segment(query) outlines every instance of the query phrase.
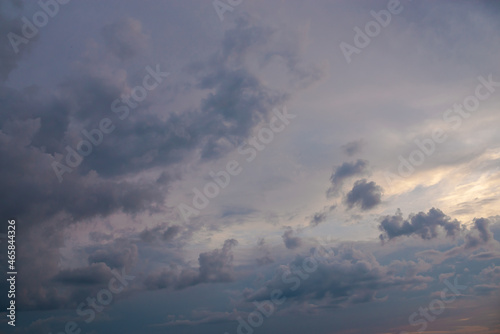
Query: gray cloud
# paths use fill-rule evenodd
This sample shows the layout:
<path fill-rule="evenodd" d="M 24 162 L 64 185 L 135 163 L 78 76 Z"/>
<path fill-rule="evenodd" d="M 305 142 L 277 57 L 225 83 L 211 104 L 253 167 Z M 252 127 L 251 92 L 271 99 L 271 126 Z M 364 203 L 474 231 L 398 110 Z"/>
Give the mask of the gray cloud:
<path fill-rule="evenodd" d="M 218 249 L 200 254 L 198 260 L 199 266 L 198 271 L 190 268 L 180 270 L 175 266 L 163 270 L 157 273 L 151 274 L 144 281 L 145 286 L 149 289 L 163 289 L 167 288 L 180 289 L 184 289 L 196 285 L 204 283 L 214 283 L 229 282 L 234 279 L 232 266 L 233 258 L 232 249 L 239 243 L 234 239 L 229 239 L 224 242 L 222 249 Z"/>
<path fill-rule="evenodd" d="M 385 216 L 379 224 L 379 230 L 384 232 L 378 237 L 383 241 L 403 236 L 417 235 L 423 239 L 432 239 L 438 237 L 438 227 L 443 228 L 447 236 L 454 236 L 461 230 L 461 225 L 459 221 L 453 220 L 439 209 L 431 208 L 428 213 L 420 212 L 414 215 L 411 215 L 405 220 L 401 211 L 399 209 L 394 216 Z"/>
<path fill-rule="evenodd" d="M 102 285 L 108 282 L 111 276 L 111 272 L 109 267 L 103 263 L 93 263 L 87 267 L 71 269 L 67 269 L 63 270 L 57 274 L 54 278 L 54 282 L 55 281 L 69 285 L 77 286 L 80 285 L 96 285 L 100 284 Z"/>
<path fill-rule="evenodd" d="M 474 229 L 477 230 L 477 234 L 473 234 L 472 231 L 465 236 L 465 248 L 474 248 L 480 245 L 488 242 L 493 239 L 493 234 L 489 229 L 490 221 L 485 218 L 474 219 Z"/>
<path fill-rule="evenodd" d="M 264 253 L 264 255 L 256 259 L 257 265 L 262 266 L 267 265 L 275 262 L 274 258 L 272 256 L 267 244 L 266 243 L 264 238 L 261 238 L 258 242 L 258 247 L 259 251 Z"/>
<path fill-rule="evenodd" d="M 13 8 L 17 11 L 21 10 L 24 5 L 22 1 L 16 0 L 5 0 L 0 7 L 0 36 L 3 36 L 0 40 L 0 81 L 6 80 L 13 69 L 17 68 L 17 64 L 24 54 L 30 50 L 35 41 L 39 38 L 39 34 L 37 34 L 26 42 L 22 42 L 17 45 L 18 53 L 16 53 L 14 48 L 9 39 L 9 35 L 12 37 L 11 33 L 16 35 L 20 38 L 24 38 L 22 31 L 23 22 L 19 16 L 12 17 L 12 13 L 7 11 L 9 7 Z M 17 37 L 15 39 L 14 44 L 18 43 Z"/>
<path fill-rule="evenodd" d="M 315 300 L 320 301 L 320 305 L 329 307 L 370 302 L 378 300 L 376 296 L 377 292 L 391 288 L 397 288 L 404 289 L 411 286 L 424 285 L 433 279 L 419 274 L 428 270 L 428 266 L 411 262 L 400 261 L 389 266 L 382 266 L 372 255 L 350 247 L 343 247 L 330 250 L 329 253 L 317 253 L 313 252 L 313 256 L 299 256 L 286 266 L 281 266 L 274 277 L 267 282 L 262 289 L 246 293 L 247 300 L 251 301 L 268 299 L 272 290 L 277 289 L 283 291 L 283 295 L 289 299 L 296 301 L 308 301 Z M 394 273 L 396 267 L 406 273 L 400 276 Z M 412 270 L 408 272 L 403 268 L 411 268 Z"/>
<path fill-rule="evenodd" d="M 344 180 L 345 180 L 351 177 L 363 175 L 368 172 L 368 167 L 369 163 L 365 160 L 358 159 L 356 162 L 348 162 L 344 163 L 336 168 L 334 172 L 330 177 L 331 185 L 327 192 L 327 196 L 337 196 L 342 187 Z"/>
<path fill-rule="evenodd" d="M 312 228 L 313 227 L 317 226 L 322 223 L 328 218 L 328 214 L 334 210 L 335 210 L 336 206 L 337 205 L 326 206 L 322 211 L 316 213 L 311 217 L 310 218 L 309 224 Z"/>
<path fill-rule="evenodd" d="M 312 226 L 316 226 L 325 221 L 327 217 L 327 213 L 325 212 L 319 212 L 314 214 L 310 221 L 310 225 Z"/>
<path fill-rule="evenodd" d="M 381 203 L 381 200 L 383 189 L 374 182 L 372 181 L 368 183 L 366 179 L 362 179 L 355 182 L 355 183 L 351 191 L 347 193 L 344 200 L 350 210 L 352 208 L 355 206 L 359 206 L 363 210 L 369 210 L 375 207 Z"/>
<path fill-rule="evenodd" d="M 282 236 L 282 238 L 287 249 L 295 249 L 301 246 L 302 245 L 302 241 L 300 237 L 294 236 L 295 233 L 292 228 L 288 228 L 284 233 Z"/>
<path fill-rule="evenodd" d="M 363 140 L 361 139 L 359 140 L 350 142 L 345 144 L 341 146 L 343 153 L 350 157 L 356 154 L 361 152 L 365 144 Z"/>
<path fill-rule="evenodd" d="M 116 269 L 127 268 L 128 271 L 136 262 L 138 257 L 138 250 L 136 245 L 125 239 L 115 239 L 112 243 L 102 246 L 95 250 L 89 255 L 88 260 L 89 264 L 99 263 L 103 263 L 112 269 Z"/>
<path fill-rule="evenodd" d="M 145 228 L 139 235 L 140 239 L 145 242 L 150 243 L 156 240 L 168 241 L 172 241 L 183 229 L 178 225 L 166 226 L 166 224 L 161 224 L 151 229 Z"/>
<path fill-rule="evenodd" d="M 138 54 L 141 50 L 145 50 L 148 46 L 149 36 L 143 32 L 141 22 L 133 18 L 129 17 L 105 26 L 101 29 L 101 33 L 106 43 L 105 44 L 115 56 L 122 60 L 128 59 Z"/>

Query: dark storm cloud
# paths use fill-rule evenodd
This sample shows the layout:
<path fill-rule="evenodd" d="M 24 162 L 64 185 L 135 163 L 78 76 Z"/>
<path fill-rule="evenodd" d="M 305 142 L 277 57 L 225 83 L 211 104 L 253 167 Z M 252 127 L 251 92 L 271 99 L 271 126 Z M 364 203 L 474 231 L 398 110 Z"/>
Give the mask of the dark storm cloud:
<path fill-rule="evenodd" d="M 383 233 L 378 237 L 383 241 L 403 236 L 407 236 L 416 235 L 423 239 L 432 239 L 438 237 L 438 228 L 440 227 L 445 231 L 447 236 L 455 236 L 461 230 L 461 225 L 459 221 L 453 220 L 439 209 L 431 208 L 428 213 L 420 212 L 414 215 L 411 215 L 405 220 L 401 211 L 397 211 L 396 215 L 390 216 L 385 216 L 379 224 L 379 228 Z"/>
<path fill-rule="evenodd" d="M 200 254 L 198 260 L 199 266 L 198 271 L 190 268 L 179 270 L 175 266 L 150 275 L 144 281 L 145 286 L 149 289 L 164 289 L 166 288 L 181 289 L 204 283 L 214 283 L 229 282 L 234 279 L 232 266 L 233 258 L 232 248 L 239 243 L 233 239 L 229 239 L 224 242 L 222 249 L 218 249 Z"/>
<path fill-rule="evenodd" d="M 5 0 L 0 7 L 0 82 L 1 82 L 7 79 L 11 71 L 17 67 L 17 63 L 26 52 L 32 47 L 34 40 L 38 39 L 39 34 L 37 34 L 26 42 L 19 43 L 19 39 L 14 39 L 14 47 L 11 41 L 12 37 L 11 32 L 21 38 L 24 38 L 21 30 L 23 25 L 20 17 L 10 18 L 6 11 L 9 6 L 18 10 L 22 9 L 23 5 L 22 1 L 16 0 Z M 18 52 L 14 51 L 18 48 Z"/>
<path fill-rule="evenodd" d="M 350 210 L 352 208 L 355 206 L 359 206 L 363 210 L 369 210 L 375 207 L 381 203 L 381 200 L 383 189 L 374 182 L 372 181 L 368 183 L 366 179 L 362 179 L 355 182 L 355 183 L 352 189 L 346 196 L 344 200 Z"/>
<path fill-rule="evenodd" d="M 428 271 L 429 267 L 421 263 L 399 261 L 391 266 L 383 266 L 372 255 L 351 247 L 342 247 L 325 253 L 306 257 L 301 255 L 289 264 L 278 269 L 276 275 L 266 283 L 264 287 L 258 290 L 246 293 L 246 297 L 249 301 L 269 299 L 270 293 L 275 289 L 283 290 L 283 296 L 296 301 L 305 301 L 318 300 L 322 306 L 336 306 L 363 303 L 377 300 L 376 294 L 380 291 L 391 288 L 405 289 L 413 286 L 424 285 L 433 278 L 418 275 L 422 272 Z M 404 275 L 395 274 L 398 268 Z"/>
<path fill-rule="evenodd" d="M 68 269 L 60 271 L 54 278 L 54 282 L 55 281 L 69 285 L 75 286 L 82 285 L 91 285 L 104 284 L 108 282 L 111 276 L 110 268 L 106 264 L 102 263 L 94 263 L 89 266 L 82 268 Z"/>
<path fill-rule="evenodd" d="M 164 241 L 170 241 L 176 237 L 179 234 L 182 229 L 180 226 L 174 225 L 176 226 L 171 226 L 169 227 L 163 232 L 162 237 Z"/>
<path fill-rule="evenodd" d="M 122 60 L 128 59 L 138 54 L 141 50 L 145 50 L 148 46 L 149 36 L 142 32 L 142 23 L 133 18 L 126 18 L 105 26 L 101 29 L 101 33 L 106 43 L 105 44 L 115 56 Z"/>
<path fill-rule="evenodd" d="M 138 256 L 138 250 L 136 245 L 125 239 L 117 239 L 108 245 L 102 246 L 91 253 L 88 257 L 89 264 L 105 263 L 111 269 L 131 268 L 136 263 Z"/>
<path fill-rule="evenodd" d="M 361 152 L 364 146 L 364 142 L 363 140 L 359 140 L 357 141 L 353 141 L 348 143 L 341 146 L 343 153 L 347 155 L 348 156 L 352 156 L 356 154 Z"/>
<path fill-rule="evenodd" d="M 368 172 L 368 161 L 359 159 L 355 162 L 348 162 L 344 163 L 336 168 L 334 172 L 330 177 L 331 185 L 327 192 L 327 196 L 336 196 L 341 189 L 344 181 L 345 180 L 351 177 L 363 175 Z"/>
<path fill-rule="evenodd" d="M 49 309 L 66 307 L 73 302 L 71 294 L 61 294 L 57 287 L 65 284 L 71 291 L 71 285 L 85 269 L 71 272 L 58 266 L 65 228 L 70 224 L 85 222 L 97 217 L 104 218 L 119 212 L 134 215 L 145 211 L 156 212 L 163 210 L 168 187 L 179 175 L 170 171 L 196 158 L 200 152 L 203 161 L 220 157 L 242 143 L 258 124 L 267 119 L 274 107 L 281 107 L 291 94 L 269 88 L 248 69 L 245 63 L 247 52 L 265 52 L 259 45 L 272 46 L 272 33 L 247 21 L 242 21 L 226 32 L 220 51 L 190 67 L 194 80 L 188 93 L 204 96 L 197 107 L 182 112 L 155 114 L 148 111 L 156 101 L 153 95 L 132 111 L 129 119 L 120 121 L 109 108 L 112 102 L 127 92 L 127 88 L 139 83 L 125 81 L 127 76 L 114 76 L 102 70 L 99 60 L 83 62 L 55 89 L 32 87 L 18 90 L 0 85 L 0 156 L 0 188 L 10 195 L 4 198 L 0 214 L 6 217 L 14 216 L 25 223 L 19 248 L 36 251 L 39 256 L 35 260 L 30 253 L 20 251 L 19 258 L 29 269 L 18 281 L 26 288 L 18 294 L 19 307 L 27 309 Z M 173 286 L 177 289 L 202 283 L 228 281 L 232 279 L 232 242 L 227 242 L 223 249 L 199 255 L 200 269 L 168 270 L 147 280 L 150 287 Z M 60 184 L 50 164 L 65 154 L 65 145 L 75 146 L 82 138 L 81 129 L 92 130 L 104 116 L 112 119 L 117 128 L 75 169 L 64 175 L 64 181 Z M 135 246 L 114 244 L 87 250 L 90 267 L 103 266 L 117 268 L 130 266 L 138 255 Z M 139 173 L 152 170 L 157 167 L 170 169 L 156 181 L 128 181 Z M 179 235 L 181 227 L 169 226 L 158 230 L 163 241 L 171 241 Z M 15 66 L 16 60 L 2 49 L 2 72 L 5 77 Z M 101 243 L 110 240 L 114 235 L 90 235 L 92 241 Z M 115 25 L 106 37 L 118 39 Z M 43 240 L 39 240 L 45 233 L 39 231 L 53 231 Z M 146 241 L 150 239 L 146 231 L 141 237 Z M 1 20 L 0 26 L 5 27 L 7 21 Z"/>
<path fill-rule="evenodd" d="M 208 61 L 202 61 L 190 69 L 195 77 L 196 91 L 211 91 L 206 98 L 201 101 L 199 109 L 171 115 L 165 120 L 151 113 L 141 113 L 142 105 L 135 110 L 129 121 L 118 121 L 110 110 L 111 103 L 124 92 L 125 82 L 106 77 L 88 63 L 80 73 L 71 75 L 59 89 L 58 95 L 35 90 L 17 91 L 0 86 L 0 99 L 6 109 L 0 120 L 4 137 L 0 145 L 0 150 L 3 157 L 0 167 L 0 186 L 11 194 L 4 208 L 9 207 L 9 215 L 29 216 L 33 214 L 41 221 L 60 213 L 67 213 L 73 221 L 100 216 L 104 217 L 121 210 L 131 214 L 147 210 L 158 210 L 163 202 L 165 193 L 162 189 L 169 184 L 136 184 L 124 181 L 117 181 L 117 177 L 145 171 L 158 166 L 166 167 L 181 163 L 198 151 L 203 159 L 216 159 L 242 143 L 256 125 L 267 118 L 272 109 L 281 105 L 287 99 L 287 94 L 277 92 L 267 87 L 255 76 L 250 73 L 239 59 L 245 59 L 245 52 L 257 45 L 269 43 L 269 33 L 264 29 L 242 20 L 235 28 L 227 31 L 222 43 L 223 49 L 210 57 Z M 66 154 L 64 147 L 68 144 L 73 147 L 82 139 L 81 134 L 72 130 L 82 128 L 90 130 L 105 116 L 116 120 L 117 129 L 108 137 L 73 171 L 64 175 L 64 182 L 58 184 L 51 164 L 56 153 Z M 20 166 L 16 170 L 9 167 L 13 165 Z M 249 39 L 238 38 L 251 35 Z M 98 175 L 91 175 L 91 171 L 95 171 Z"/>
<path fill-rule="evenodd" d="M 128 272 L 137 260 L 137 246 L 126 239 L 118 239 L 105 244 L 86 247 L 80 250 L 80 261 L 87 264 L 71 268 L 61 267 L 60 260 L 60 248 L 65 238 L 64 221 L 58 224 L 34 226 L 22 233 L 22 243 L 30 246 L 21 246 L 18 253 L 19 261 L 26 265 L 25 275 L 18 276 L 18 284 L 23 287 L 16 296 L 16 302 L 20 310 L 43 310 L 69 308 L 73 308 L 92 293 L 106 285 L 111 277 L 113 268 L 119 272 Z"/>
<path fill-rule="evenodd" d="M 154 210 L 163 203 L 163 195 L 154 185 L 145 183 L 140 184 L 121 181 L 102 180 L 92 175 L 81 177 L 75 173 L 68 175 L 63 183 L 59 183 L 55 177 L 51 167 L 52 160 L 49 155 L 38 149 L 29 146 L 32 134 L 39 128 L 39 121 L 27 121 L 16 125 L 16 129 L 22 129 L 25 133 L 17 133 L 12 135 L 0 134 L 0 153 L 3 158 L 0 164 L 0 186 L 9 194 L 0 210 L 0 214 L 7 216 L 14 216 L 29 222 L 42 222 L 57 214 L 65 214 L 69 216 L 68 222 L 73 222 L 97 216 L 106 216 L 120 210 L 131 214 L 150 209 Z M 18 168 L 10 168 L 14 164 Z"/>
<path fill-rule="evenodd" d="M 295 233 L 292 228 L 288 228 L 284 233 L 282 236 L 282 238 L 287 249 L 295 249 L 301 246 L 302 245 L 302 241 L 300 237 L 294 236 Z"/>
<path fill-rule="evenodd" d="M 177 225 L 167 226 L 167 224 L 161 224 L 151 229 L 146 228 L 139 234 L 139 238 L 143 241 L 149 243 L 158 240 L 167 241 L 165 242 L 171 241 L 182 231 L 181 227 Z"/>

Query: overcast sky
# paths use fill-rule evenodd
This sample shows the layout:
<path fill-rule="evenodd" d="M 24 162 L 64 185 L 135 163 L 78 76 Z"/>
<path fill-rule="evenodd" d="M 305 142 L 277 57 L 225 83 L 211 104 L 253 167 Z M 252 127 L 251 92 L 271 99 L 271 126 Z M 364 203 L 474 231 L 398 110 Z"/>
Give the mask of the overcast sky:
<path fill-rule="evenodd" d="M 1 311 L 1 333 L 206 333 L 375 334 L 430 333 L 500 334 L 500 118 L 500 5 L 493 1 L 428 1 L 168 0 L 127 1 L 7 0 L 0 2 L 0 176 L 2 233 L 7 233 L 7 219 L 16 218 L 16 327 Z M 7 272 L 7 239 L 1 239 L 0 270 Z M 2 311 L 8 306 L 6 279 L 0 281 Z"/>

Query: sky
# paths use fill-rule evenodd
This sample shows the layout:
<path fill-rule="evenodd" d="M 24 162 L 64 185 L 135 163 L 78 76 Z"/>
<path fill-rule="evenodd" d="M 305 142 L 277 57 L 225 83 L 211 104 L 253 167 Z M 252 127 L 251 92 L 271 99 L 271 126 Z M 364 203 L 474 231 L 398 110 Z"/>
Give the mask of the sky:
<path fill-rule="evenodd" d="M 493 1 L 416 1 L 180 0 L 158 1 L 5 0 L 0 3 L 0 179 L 1 199 L 0 270 L 5 273 L 0 283 L 0 333 L 249 334 L 257 333 L 380 334 L 500 334 L 500 113 L 500 5 Z M 8 258 L 9 225 L 15 225 L 15 298 L 7 297 L 11 287 Z M 6 310 L 15 300 L 15 318 Z"/>

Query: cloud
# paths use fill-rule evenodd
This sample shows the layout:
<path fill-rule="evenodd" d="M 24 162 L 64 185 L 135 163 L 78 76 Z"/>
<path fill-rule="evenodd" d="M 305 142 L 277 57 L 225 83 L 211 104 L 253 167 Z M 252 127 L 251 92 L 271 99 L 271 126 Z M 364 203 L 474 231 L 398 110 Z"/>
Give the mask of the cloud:
<path fill-rule="evenodd" d="M 322 211 L 316 213 L 311 217 L 310 218 L 309 224 L 311 227 L 315 227 L 324 222 L 327 218 L 329 213 L 336 209 L 336 205 L 332 205 L 330 206 L 324 207 Z"/>
<path fill-rule="evenodd" d="M 454 236 L 460 231 L 461 225 L 459 221 L 453 220 L 439 209 L 431 208 L 428 213 L 420 212 L 414 215 L 411 215 L 405 220 L 401 211 L 399 209 L 394 216 L 385 216 L 379 224 L 379 229 L 383 232 L 379 237 L 381 241 L 389 240 L 403 236 L 407 236 L 416 235 L 423 239 L 432 239 L 438 237 L 438 227 L 441 227 L 445 231 L 447 236 Z"/>
<path fill-rule="evenodd" d="M 232 249 L 239 243 L 234 239 L 229 239 L 224 242 L 222 249 L 218 249 L 200 254 L 198 259 L 199 267 L 197 271 L 190 268 L 180 270 L 174 266 L 150 275 L 143 281 L 145 285 L 149 290 L 171 288 L 179 290 L 204 283 L 214 283 L 229 282 L 234 279 L 232 266 L 233 258 Z"/>
<path fill-rule="evenodd" d="M 350 157 L 356 154 L 361 152 L 365 144 L 363 140 L 361 139 L 359 140 L 350 142 L 341 146 L 343 153 Z"/>
<path fill-rule="evenodd" d="M 54 277 L 54 281 L 55 281 L 69 285 L 77 286 L 80 285 L 93 285 L 104 284 L 108 282 L 111 276 L 111 270 L 106 264 L 102 263 L 92 263 L 90 266 L 86 267 L 71 269 L 66 269 L 61 271 Z"/>
<path fill-rule="evenodd" d="M 95 219 L 99 221 L 120 213 L 132 216 L 142 213 L 165 213 L 167 196 L 172 183 L 180 179 L 185 166 L 214 160 L 232 151 L 246 139 L 260 123 L 268 119 L 273 108 L 280 107 L 295 93 L 272 88 L 257 76 L 250 65 L 249 53 L 266 55 L 277 36 L 269 29 L 244 20 L 227 30 L 220 48 L 212 54 L 196 63 L 191 63 L 187 70 L 192 82 L 184 85 L 186 94 L 194 99 L 193 107 L 174 111 L 153 93 L 131 113 L 129 119 L 122 121 L 110 109 L 112 102 L 138 83 L 129 82 L 130 73 L 125 69 L 110 69 L 103 59 L 79 61 L 59 84 L 18 89 L 0 84 L 0 102 L 3 107 L 0 119 L 0 186 L 9 196 L 4 199 L 0 214 L 6 217 L 15 217 L 24 223 L 18 248 L 34 250 L 38 257 L 19 251 L 19 259 L 29 267 L 18 283 L 26 288 L 16 297 L 20 309 L 48 309 L 68 307 L 72 303 L 71 294 L 76 291 L 72 284 L 87 273 L 95 273 L 104 265 L 110 268 L 131 267 L 141 254 L 134 243 L 119 241 L 108 243 L 121 233 L 94 231 L 88 238 L 99 245 L 84 248 L 85 256 L 78 261 L 88 261 L 90 265 L 77 269 L 60 269 L 60 251 L 64 244 L 64 234 L 71 225 L 86 224 Z M 198 284 L 232 280 L 232 241 L 219 250 L 200 254 L 198 269 L 170 267 L 159 274 L 150 274 L 148 282 L 151 288 L 172 287 L 177 289 Z M 64 162 L 67 144 L 74 148 L 82 138 L 81 129 L 92 130 L 104 116 L 111 118 L 116 128 L 77 168 L 66 174 L 60 184 L 51 166 L 54 160 Z M 138 54 L 148 38 L 133 18 L 111 24 L 103 29 L 103 38 L 110 42 L 109 49 L 124 60 Z M 145 231 L 139 236 L 146 242 L 156 238 L 169 242 L 175 240 L 183 230 L 180 226 L 172 225 Z M 17 65 L 18 57 L 12 54 L 5 38 L 0 43 L 0 75 L 4 80 Z M 0 21 L 0 32 L 16 31 L 23 25 L 20 20 L 9 21 L 2 11 Z M 19 56 L 33 44 L 33 39 L 25 49 L 22 45 Z M 60 286 L 70 292 L 61 293 Z"/>
<path fill-rule="evenodd" d="M 383 266 L 372 255 L 351 247 L 339 247 L 320 253 L 313 249 L 311 256 L 298 255 L 294 261 L 280 267 L 273 278 L 266 282 L 263 288 L 245 293 L 248 301 L 263 300 L 269 299 L 270 293 L 275 289 L 281 290 L 286 298 L 295 301 L 319 301 L 319 305 L 327 307 L 364 303 L 378 300 L 377 293 L 384 290 L 393 288 L 406 289 L 428 283 L 433 279 L 419 275 L 430 268 L 423 263 L 398 261 L 389 266 Z M 396 268 L 405 274 L 402 275 L 395 274 Z"/>
<path fill-rule="evenodd" d="M 114 55 L 120 59 L 123 60 L 133 57 L 142 51 L 148 48 L 149 35 L 145 34 L 142 30 L 142 25 L 140 21 L 129 17 L 105 26 L 101 29 L 101 33 L 106 43 L 105 44 Z"/>
<path fill-rule="evenodd" d="M 365 160 L 358 159 L 356 162 L 346 162 L 336 168 L 334 172 L 330 177 L 331 185 L 327 192 L 327 197 L 337 196 L 342 187 L 344 180 L 345 180 L 351 177 L 367 174 L 369 162 Z"/>
<path fill-rule="evenodd" d="M 287 249 L 295 249 L 301 246 L 302 245 L 302 241 L 300 237 L 294 236 L 294 232 L 295 233 L 291 227 L 290 227 L 283 233 L 282 238 Z"/>
<path fill-rule="evenodd" d="M 149 172 L 158 167 L 173 169 L 194 159 L 199 155 L 202 161 L 217 159 L 242 144 L 256 126 L 270 115 L 273 108 L 281 106 L 291 95 L 270 88 L 248 69 L 245 63 L 247 52 L 265 52 L 257 47 L 270 43 L 272 34 L 267 29 L 242 20 L 233 28 L 227 31 L 222 42 L 223 48 L 202 61 L 192 65 L 189 70 L 195 79 L 188 93 L 204 96 L 195 108 L 165 115 L 143 112 L 156 103 L 153 97 L 136 108 L 128 121 L 119 121 L 110 111 L 111 102 L 127 92 L 129 84 L 125 75 L 100 70 L 99 64 L 90 62 L 74 73 L 70 74 L 53 94 L 34 88 L 20 91 L 0 86 L 0 101 L 7 111 L 0 116 L 0 152 L 9 163 L 0 164 L 0 186 L 10 193 L 4 214 L 24 218 L 28 221 L 45 221 L 59 214 L 67 214 L 71 223 L 100 216 L 105 217 L 120 211 L 131 214 L 147 211 L 156 212 L 162 209 L 169 184 L 177 179 L 161 177 L 162 182 L 148 181 L 135 182 L 124 180 L 131 175 Z M 51 166 L 54 160 L 64 162 L 65 145 L 73 147 L 82 139 L 81 129 L 89 130 L 102 119 L 104 115 L 110 115 L 117 129 L 108 137 L 73 171 L 64 175 L 64 180 L 60 185 Z M 108 28 L 117 33 L 122 24 L 137 33 L 136 21 L 127 20 Z M 165 237 L 170 238 L 176 229 L 172 229 Z M 12 164 L 21 168 L 11 169 Z M 248 39 L 239 37 L 252 36 Z"/>
<path fill-rule="evenodd" d="M 259 251 L 264 253 L 265 254 L 261 257 L 257 258 L 256 261 L 259 266 L 262 266 L 270 264 L 275 262 L 274 258 L 272 256 L 268 246 L 266 243 L 264 238 L 260 238 L 258 242 L 258 249 Z"/>
<path fill-rule="evenodd" d="M 193 319 L 180 319 L 175 316 L 171 316 L 168 322 L 161 324 L 155 325 L 155 327 L 162 327 L 185 326 L 194 326 L 204 324 L 216 324 L 232 322 L 237 320 L 241 316 L 241 312 L 238 312 L 235 308 L 230 312 L 214 312 L 206 310 L 197 310 L 193 311 L 191 315 Z"/>
<path fill-rule="evenodd" d="M 465 236 L 465 249 L 471 248 L 475 248 L 480 245 L 488 242 L 493 239 L 493 234 L 489 229 L 490 221 L 485 218 L 481 218 L 477 219 L 474 219 L 474 229 L 478 232 L 477 234 L 469 233 Z"/>
<path fill-rule="evenodd" d="M 156 240 L 160 240 L 168 242 L 173 240 L 182 230 L 181 226 L 176 225 L 168 226 L 168 228 L 165 224 L 161 224 L 151 229 L 145 228 L 139 235 L 140 239 L 145 242 L 150 243 Z"/>
<path fill-rule="evenodd" d="M 344 200 L 350 210 L 352 208 L 355 206 L 359 206 L 363 210 L 369 210 L 375 207 L 381 203 L 381 200 L 383 189 L 374 182 L 372 181 L 368 183 L 366 179 L 362 179 L 355 182 L 355 183 L 352 189 L 346 196 Z"/>
<path fill-rule="evenodd" d="M 0 36 L 3 36 L 0 40 L 0 81 L 6 80 L 13 69 L 17 68 L 17 64 L 24 54 L 30 50 L 35 40 L 39 39 L 39 34 L 37 34 L 30 39 L 29 39 L 27 43 L 19 41 L 24 38 L 22 31 L 23 23 L 20 16 L 12 17 L 12 13 L 9 13 L 8 7 L 16 8 L 16 11 L 23 8 L 23 2 L 16 0 L 6 0 L 0 7 Z M 13 40 L 14 46 L 11 42 L 12 34 L 18 35 Z"/>
<path fill-rule="evenodd" d="M 478 284 L 474 286 L 474 292 L 478 295 L 489 295 L 500 292 L 500 267 L 493 264 L 492 265 L 482 270 L 476 277 Z"/>
<path fill-rule="evenodd" d="M 327 213 L 325 212 L 318 212 L 313 215 L 310 221 L 310 226 L 316 226 L 325 221 L 327 217 Z"/>
<path fill-rule="evenodd" d="M 136 262 L 138 258 L 138 250 L 136 245 L 125 239 L 115 239 L 112 243 L 102 246 L 91 253 L 88 257 L 88 261 L 91 265 L 95 263 L 103 263 L 113 269 L 118 269 L 125 268 L 130 269 Z"/>

